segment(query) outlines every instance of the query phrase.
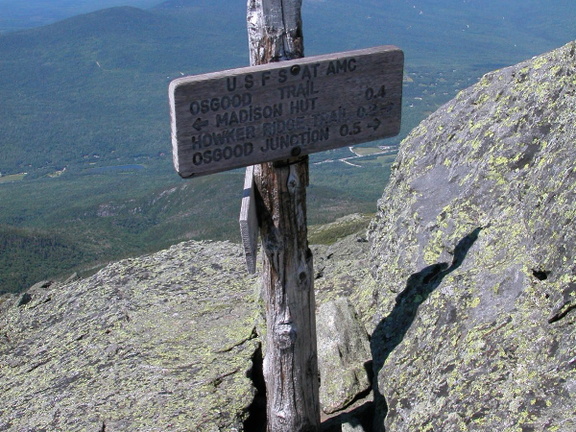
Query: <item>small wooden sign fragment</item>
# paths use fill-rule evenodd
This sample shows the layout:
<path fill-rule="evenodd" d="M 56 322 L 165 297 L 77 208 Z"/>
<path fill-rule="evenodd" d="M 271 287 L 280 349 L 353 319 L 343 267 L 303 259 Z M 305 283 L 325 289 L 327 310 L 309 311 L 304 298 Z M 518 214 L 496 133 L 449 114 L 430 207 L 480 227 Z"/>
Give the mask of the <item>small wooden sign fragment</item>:
<path fill-rule="evenodd" d="M 240 229 L 246 260 L 247 269 L 250 274 L 254 274 L 256 271 L 257 249 L 258 241 L 258 222 L 256 208 L 256 203 L 254 195 L 254 166 L 249 166 L 246 170 L 245 175 L 244 190 L 239 220 Z"/>
<path fill-rule="evenodd" d="M 397 135 L 400 129 L 404 54 L 396 46 L 381 46 L 374 48 L 318 56 L 181 78 L 172 81 L 169 89 L 174 167 L 182 177 L 198 176 L 261 163 L 294 157 Z"/>

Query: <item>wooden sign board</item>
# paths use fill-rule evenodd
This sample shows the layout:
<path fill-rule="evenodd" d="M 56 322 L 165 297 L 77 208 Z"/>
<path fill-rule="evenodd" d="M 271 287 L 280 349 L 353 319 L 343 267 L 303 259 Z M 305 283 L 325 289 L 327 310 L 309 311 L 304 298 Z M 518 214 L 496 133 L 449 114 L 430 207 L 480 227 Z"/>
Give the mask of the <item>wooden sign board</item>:
<path fill-rule="evenodd" d="M 400 129 L 404 55 L 398 47 L 382 46 L 374 48 L 324 55 L 181 78 L 172 81 L 169 88 L 174 166 L 182 177 L 204 175 L 255 164 L 294 157 L 397 135 Z"/>

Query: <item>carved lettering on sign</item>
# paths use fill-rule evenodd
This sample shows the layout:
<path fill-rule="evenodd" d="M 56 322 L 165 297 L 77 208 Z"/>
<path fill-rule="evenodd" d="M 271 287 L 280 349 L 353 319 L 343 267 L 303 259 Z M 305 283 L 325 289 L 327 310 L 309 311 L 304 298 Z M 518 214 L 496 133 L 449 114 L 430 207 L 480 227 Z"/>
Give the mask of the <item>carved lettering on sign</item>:
<path fill-rule="evenodd" d="M 170 84 L 170 100 L 174 165 L 179 174 L 184 177 L 207 174 L 268 161 L 283 159 L 397 135 L 400 128 L 403 68 L 403 52 L 396 47 L 385 46 L 375 48 L 306 58 L 177 79 Z"/>

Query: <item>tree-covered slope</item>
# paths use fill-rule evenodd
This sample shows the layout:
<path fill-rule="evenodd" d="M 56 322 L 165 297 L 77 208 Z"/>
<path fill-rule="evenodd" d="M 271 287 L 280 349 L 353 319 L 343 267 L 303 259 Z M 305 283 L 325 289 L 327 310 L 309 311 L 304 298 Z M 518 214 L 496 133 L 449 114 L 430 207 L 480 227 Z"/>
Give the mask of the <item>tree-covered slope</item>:
<path fill-rule="evenodd" d="M 167 86 L 170 79 L 185 73 L 197 72 L 207 65 L 222 65 L 222 56 L 206 50 L 206 28 L 183 25 L 181 21 L 157 13 L 122 6 L 75 17 L 47 26 L 0 36 L 0 91 L 4 97 L 0 109 L 0 133 L 3 155 L 0 170 L 4 173 L 28 172 L 57 170 L 70 165 L 81 166 L 95 159 L 110 161 L 132 161 L 137 157 L 156 158 L 169 151 L 169 123 L 167 119 Z"/>

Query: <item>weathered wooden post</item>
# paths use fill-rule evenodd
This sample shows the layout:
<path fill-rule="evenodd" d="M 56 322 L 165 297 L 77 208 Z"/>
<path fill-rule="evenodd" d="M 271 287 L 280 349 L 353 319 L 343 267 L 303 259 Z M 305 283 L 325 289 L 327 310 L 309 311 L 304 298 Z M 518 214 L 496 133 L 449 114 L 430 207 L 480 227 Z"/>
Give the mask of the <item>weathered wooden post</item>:
<path fill-rule="evenodd" d="M 267 431 L 280 432 L 291 432 L 318 431 L 320 423 L 319 382 L 316 336 L 315 303 L 312 253 L 307 245 L 306 188 L 308 184 L 308 157 L 299 157 L 300 151 L 296 146 L 291 159 L 261 164 L 254 169 L 254 176 L 263 252 L 262 290 L 265 302 L 267 329 L 264 369 L 267 397 Z M 249 0 L 247 17 L 251 65 L 257 65 L 304 57 L 301 15 L 301 0 Z"/>
<path fill-rule="evenodd" d="M 319 430 L 320 418 L 312 255 L 307 243 L 306 190 L 308 183 L 308 154 L 397 135 L 400 128 L 403 69 L 403 52 L 396 47 L 388 46 L 303 58 L 302 28 L 300 14 L 301 0 L 248 0 L 248 28 L 252 66 L 248 67 L 181 78 L 171 81 L 169 89 L 174 167 L 182 177 L 189 178 L 247 166 L 240 224 L 250 272 L 255 272 L 256 232 L 260 228 L 263 254 L 263 294 L 266 305 L 267 330 L 264 372 L 266 382 L 268 432 L 301 432 Z"/>

